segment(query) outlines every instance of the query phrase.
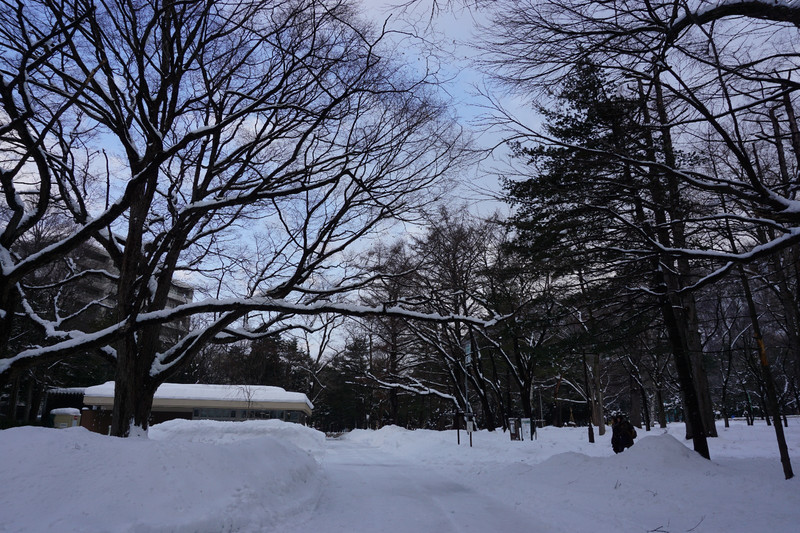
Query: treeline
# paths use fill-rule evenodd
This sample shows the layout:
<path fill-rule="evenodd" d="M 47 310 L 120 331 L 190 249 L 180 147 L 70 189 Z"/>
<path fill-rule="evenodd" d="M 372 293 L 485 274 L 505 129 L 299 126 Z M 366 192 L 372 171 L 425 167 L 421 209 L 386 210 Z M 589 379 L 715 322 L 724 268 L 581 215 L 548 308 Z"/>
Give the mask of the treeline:
<path fill-rule="evenodd" d="M 602 275 L 584 270 L 555 272 L 550 258 L 538 260 L 520 250 L 520 241 L 501 220 L 486 221 L 442 211 L 441 221 L 432 224 L 424 236 L 374 253 L 380 268 L 393 271 L 382 292 L 370 294 L 368 298 L 389 302 L 417 299 L 419 294 L 434 295 L 413 304 L 432 310 L 509 317 L 486 329 L 375 319 L 361 321 L 351 328 L 340 371 L 351 377 L 353 402 L 364 406 L 357 417 L 352 412 L 337 422 L 348 427 L 365 427 L 367 414 L 374 423 L 394 423 L 410 427 L 450 428 L 455 412 L 466 410 L 466 397 L 482 428 L 505 427 L 508 417 L 531 417 L 555 425 L 592 423 L 600 428 L 613 411 L 625 412 L 638 427 L 650 427 L 685 418 L 680 379 L 658 295 L 637 287 L 634 275 Z M 732 277 L 693 293 L 693 314 L 684 313 L 681 326 L 697 337 L 698 349 L 689 353 L 698 398 L 702 398 L 710 436 L 717 419 L 762 417 L 772 413 L 747 298 L 756 306 L 761 338 L 770 360 L 780 414 L 798 414 L 800 365 L 789 331 L 795 317 L 786 315 L 785 300 L 797 296 L 797 271 L 788 268 L 787 293 L 778 293 L 765 264 L 755 263 L 748 267 L 750 296 L 743 290 L 741 279 Z"/>
<path fill-rule="evenodd" d="M 455 323 L 437 325 L 400 318 L 373 318 L 337 324 L 325 355 L 312 357 L 307 344 L 278 338 L 211 350 L 197 361 L 188 376 L 194 381 L 277 385 L 307 393 L 315 404 L 314 425 L 327 431 L 397 424 L 408 428 L 452 428 L 456 414 L 472 410 L 481 428 L 506 428 L 508 417 L 531 417 L 549 425 L 592 424 L 602 430 L 612 412 L 623 412 L 639 427 L 665 426 L 668 421 L 685 420 L 680 380 L 658 295 L 642 289 L 637 269 L 604 275 L 579 269 L 576 257 L 559 270 L 542 248 L 526 249 L 514 227 L 516 220 L 481 220 L 460 209 L 457 214 L 443 208 L 419 237 L 372 249 L 371 268 L 383 283 L 363 294 L 364 302 L 374 305 L 402 304 L 425 312 L 504 317 L 486 330 Z M 756 306 L 760 331 L 771 365 L 780 415 L 798 414 L 800 366 L 789 332 L 793 324 L 784 302 L 797 296 L 798 275 L 793 266 L 783 273 L 789 292 L 781 293 L 769 274 L 770 261 L 752 263 L 746 270 L 750 297 L 739 277 L 730 277 L 692 293 L 694 314 L 685 313 L 682 326 L 698 337 L 699 349 L 691 353 L 697 396 L 705 399 L 709 434 L 732 417 L 773 420 L 747 298 Z"/>

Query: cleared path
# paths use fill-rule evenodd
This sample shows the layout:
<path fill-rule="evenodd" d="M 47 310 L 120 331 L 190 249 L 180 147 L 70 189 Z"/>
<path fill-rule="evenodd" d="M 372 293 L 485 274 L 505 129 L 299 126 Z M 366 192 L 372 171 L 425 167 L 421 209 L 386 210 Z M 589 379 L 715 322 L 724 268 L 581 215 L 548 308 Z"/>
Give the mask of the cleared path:
<path fill-rule="evenodd" d="M 345 441 L 329 440 L 323 466 L 327 476 L 327 483 L 319 502 L 306 521 L 283 525 L 279 530 L 289 533 L 312 532 L 404 532 L 426 533 L 471 532 L 514 532 L 551 531 L 537 526 L 530 518 L 510 504 L 483 493 L 463 481 L 455 481 L 449 477 L 444 467 L 414 464 L 387 454 L 381 450 Z"/>

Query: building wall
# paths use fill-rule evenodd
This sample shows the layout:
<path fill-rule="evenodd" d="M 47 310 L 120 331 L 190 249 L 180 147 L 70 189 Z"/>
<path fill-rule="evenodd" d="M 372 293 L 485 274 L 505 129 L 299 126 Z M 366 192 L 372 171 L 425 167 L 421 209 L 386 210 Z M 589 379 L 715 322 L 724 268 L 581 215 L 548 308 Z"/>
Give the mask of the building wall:
<path fill-rule="evenodd" d="M 109 434 L 112 421 L 112 412 L 105 410 L 95 410 L 85 409 L 81 411 L 81 426 L 91 431 L 105 435 Z"/>
<path fill-rule="evenodd" d="M 240 421 L 251 420 L 277 419 L 295 423 L 305 424 L 307 417 L 305 412 L 292 410 L 254 410 L 222 408 L 197 408 L 190 410 L 168 411 L 152 410 L 149 425 L 153 425 L 175 419 L 198 420 Z M 108 409 L 88 409 L 84 408 L 81 412 L 81 426 L 91 431 L 102 434 L 109 434 L 112 420 L 112 411 Z"/>

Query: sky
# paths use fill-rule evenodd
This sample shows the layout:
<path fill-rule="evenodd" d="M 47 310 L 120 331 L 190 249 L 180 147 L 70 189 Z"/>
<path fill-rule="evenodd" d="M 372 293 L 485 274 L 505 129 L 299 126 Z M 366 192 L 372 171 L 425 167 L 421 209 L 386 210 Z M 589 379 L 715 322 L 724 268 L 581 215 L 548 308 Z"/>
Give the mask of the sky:
<path fill-rule="evenodd" d="M 498 175 L 506 169 L 509 152 L 504 143 L 505 133 L 485 126 L 489 102 L 482 93 L 489 94 L 498 99 L 518 116 L 532 123 L 538 123 L 539 118 L 530 105 L 504 91 L 493 83 L 474 63 L 481 53 L 478 47 L 481 25 L 488 24 L 488 11 L 465 7 L 456 0 L 447 10 L 446 2 L 438 2 L 446 8 L 431 13 L 432 0 L 420 0 L 413 6 L 402 8 L 403 0 L 361 0 L 365 16 L 405 35 L 400 53 L 412 64 L 426 64 L 425 56 L 435 51 L 436 59 L 429 62 L 439 73 L 442 95 L 450 101 L 460 123 L 473 138 L 476 146 L 482 149 L 497 148 L 459 176 L 460 183 L 454 193 L 454 205 L 466 204 L 475 215 L 488 216 L 497 211 L 507 215 L 508 207 L 496 197 L 502 193 Z M 407 36 L 413 33 L 418 37 Z"/>
<path fill-rule="evenodd" d="M 760 420 L 752 427 L 739 420 L 726 429 L 718 422 L 719 438 L 710 439 L 711 462 L 689 449 L 682 423 L 648 432 L 641 429 L 633 447 L 616 456 L 610 448 L 610 431 L 588 444 L 586 428 L 541 428 L 535 440 L 511 441 L 507 432 L 475 431 L 471 446 L 462 431 L 459 445 L 455 431 L 406 430 L 392 425 L 376 430 L 355 430 L 334 440 L 311 428 L 276 420 L 239 422 L 176 420 L 152 426 L 148 437 L 121 439 L 92 433 L 80 427 L 64 429 L 25 427 L 0 430 L 0 532 L 197 532 L 326 533 L 330 532 L 437 533 L 535 531 L 541 533 L 611 532 L 788 533 L 796 531 L 800 515 L 800 479 L 784 480 L 773 429 Z M 800 418 L 790 418 L 786 433 L 796 472 L 800 450 Z"/>

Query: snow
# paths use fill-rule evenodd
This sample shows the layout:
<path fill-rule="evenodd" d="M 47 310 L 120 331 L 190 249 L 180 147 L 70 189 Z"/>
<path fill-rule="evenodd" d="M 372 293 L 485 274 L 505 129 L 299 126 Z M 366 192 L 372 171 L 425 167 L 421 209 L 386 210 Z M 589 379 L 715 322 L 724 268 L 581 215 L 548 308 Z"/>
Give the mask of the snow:
<path fill-rule="evenodd" d="M 120 439 L 91 433 L 82 428 L 56 429 L 25 427 L 0 431 L 0 531 L 218 532 L 225 531 L 294 533 L 311 531 L 454 532 L 470 531 L 613 532 L 627 531 L 712 532 L 795 532 L 800 515 L 800 481 L 784 480 L 773 429 L 758 421 L 752 428 L 736 420 L 728 430 L 719 424 L 720 438 L 710 439 L 712 461 L 701 459 L 683 439 L 684 425 L 675 423 L 666 430 L 640 431 L 635 446 L 616 456 L 610 448 L 610 432 L 588 444 L 586 428 L 543 428 L 535 441 L 511 442 L 507 433 L 480 431 L 473 434 L 473 448 L 464 432 L 458 446 L 455 431 L 411 431 L 392 426 L 376 431 L 356 430 L 334 440 L 306 427 L 276 420 L 235 422 L 177 420 L 153 426 L 146 439 Z M 800 469 L 800 419 L 791 419 L 786 434 L 796 470 Z"/>
<path fill-rule="evenodd" d="M 51 415 L 63 415 L 78 416 L 81 414 L 79 409 L 75 408 L 66 407 L 53 409 L 50 412 Z"/>
<path fill-rule="evenodd" d="M 15 428 L 0 432 L 0 471 L 3 481 L 0 491 L 0 530 L 9 532 L 192 531 L 214 532 L 267 530 L 313 504 L 319 497 L 320 467 L 310 454 L 300 449 L 289 435 L 314 431 L 299 425 L 271 434 L 272 424 L 264 423 L 262 432 L 248 432 L 249 423 L 228 424 L 219 429 L 208 423 L 193 422 L 196 431 L 185 431 L 171 422 L 152 428 L 150 439 L 122 439 L 95 434 L 79 427 L 59 430 L 34 427 Z"/>
<path fill-rule="evenodd" d="M 158 440 L 178 440 L 188 442 L 198 442 L 217 445 L 223 445 L 248 438 L 256 438 L 266 434 L 284 442 L 288 442 L 316 458 L 320 458 L 324 455 L 325 445 L 325 437 L 323 433 L 295 423 L 289 423 L 276 419 L 269 420 L 255 420 L 235 422 L 207 420 L 174 420 L 153 426 L 149 431 L 149 437 Z"/>
<path fill-rule="evenodd" d="M 184 384 L 162 383 L 155 392 L 154 399 L 218 400 L 239 401 L 252 403 L 263 402 L 290 403 L 303 403 L 313 410 L 313 405 L 304 393 L 294 392 L 287 392 L 284 388 L 273 386 L 245 385 Z M 90 398 L 114 398 L 115 381 L 109 381 L 102 384 L 86 388 L 84 393 L 85 403 L 91 403 Z"/>
<path fill-rule="evenodd" d="M 47 393 L 58 394 L 75 394 L 84 395 L 86 387 L 56 387 L 48 389 Z"/>

